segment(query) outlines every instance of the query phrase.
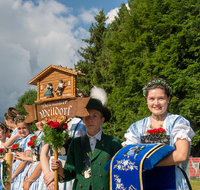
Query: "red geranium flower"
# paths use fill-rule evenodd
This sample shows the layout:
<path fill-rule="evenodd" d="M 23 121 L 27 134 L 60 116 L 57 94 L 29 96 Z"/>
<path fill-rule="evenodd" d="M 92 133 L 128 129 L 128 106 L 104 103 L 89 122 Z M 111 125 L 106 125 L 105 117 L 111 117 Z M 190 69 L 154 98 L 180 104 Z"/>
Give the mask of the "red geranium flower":
<path fill-rule="evenodd" d="M 31 141 L 36 140 L 36 136 L 32 136 L 30 139 Z"/>
<path fill-rule="evenodd" d="M 63 129 L 65 129 L 65 131 L 68 127 L 67 123 L 64 123 L 63 125 Z"/>
<path fill-rule="evenodd" d="M 14 144 L 11 146 L 13 147 L 11 148 L 15 150 L 19 148 L 19 144 Z"/>
<path fill-rule="evenodd" d="M 0 153 L 4 151 L 4 148 L 0 148 Z"/>
<path fill-rule="evenodd" d="M 160 134 L 165 134 L 166 133 L 165 129 L 161 128 L 157 128 L 153 129 L 147 130 L 147 133 L 151 135 Z"/>
<path fill-rule="evenodd" d="M 9 134 L 5 137 L 10 138 L 10 135 Z"/>
<path fill-rule="evenodd" d="M 29 141 L 27 144 L 27 145 L 32 147 L 33 145 L 34 147 L 34 142 L 33 141 Z"/>

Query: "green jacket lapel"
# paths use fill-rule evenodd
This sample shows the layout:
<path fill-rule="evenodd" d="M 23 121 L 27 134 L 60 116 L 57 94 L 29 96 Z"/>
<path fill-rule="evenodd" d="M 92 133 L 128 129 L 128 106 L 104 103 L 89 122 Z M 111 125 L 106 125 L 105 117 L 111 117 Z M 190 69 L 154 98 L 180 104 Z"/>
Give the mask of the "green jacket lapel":
<path fill-rule="evenodd" d="M 102 132 L 101 140 L 100 141 L 98 140 L 96 141 L 96 145 L 93 153 L 91 159 L 91 161 L 97 157 L 102 151 L 107 143 L 106 142 L 106 135 Z"/>
<path fill-rule="evenodd" d="M 85 136 L 85 140 L 86 138 L 85 144 L 86 142 L 86 148 L 89 155 L 90 161 L 92 156 L 91 149 L 89 139 L 89 138 L 86 134 Z"/>

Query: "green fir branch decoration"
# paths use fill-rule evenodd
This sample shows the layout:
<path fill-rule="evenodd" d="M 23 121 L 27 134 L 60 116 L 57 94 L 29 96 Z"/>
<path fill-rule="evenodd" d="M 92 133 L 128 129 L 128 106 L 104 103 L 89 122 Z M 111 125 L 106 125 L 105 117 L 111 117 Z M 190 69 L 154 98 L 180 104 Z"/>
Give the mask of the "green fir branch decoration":
<path fill-rule="evenodd" d="M 9 170 L 8 172 L 9 164 L 5 161 L 7 160 L 3 160 L 2 164 L 3 170 L 3 174 L 2 178 L 4 186 L 5 185 L 9 185 L 10 184 L 9 180 L 10 180 Z"/>

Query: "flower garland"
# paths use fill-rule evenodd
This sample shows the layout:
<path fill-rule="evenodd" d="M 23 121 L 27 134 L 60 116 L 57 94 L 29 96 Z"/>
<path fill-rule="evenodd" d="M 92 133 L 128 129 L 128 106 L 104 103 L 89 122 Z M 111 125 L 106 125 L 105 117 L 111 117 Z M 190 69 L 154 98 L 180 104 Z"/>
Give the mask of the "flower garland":
<path fill-rule="evenodd" d="M 65 140 L 69 139 L 69 137 L 67 129 L 68 128 L 67 123 L 65 123 L 62 125 L 61 126 L 59 122 L 56 122 L 50 121 L 43 125 L 43 131 L 45 135 L 42 138 L 42 139 L 44 142 L 44 144 L 49 144 L 49 146 L 55 150 L 57 149 L 61 149 L 63 144 Z"/>
<path fill-rule="evenodd" d="M 169 92 L 171 97 L 172 93 L 173 95 L 172 87 L 163 79 L 156 79 L 152 81 L 145 85 L 142 90 L 143 90 L 143 96 L 146 97 L 147 93 L 147 89 L 148 87 L 153 85 L 156 84 L 160 84 L 164 86 L 165 86 L 165 87 Z"/>
<path fill-rule="evenodd" d="M 16 125 L 17 121 L 21 120 L 25 120 L 26 118 L 26 116 L 21 116 L 23 117 L 19 117 L 14 119 Z"/>
<path fill-rule="evenodd" d="M 6 113 L 11 120 L 13 121 L 14 120 L 13 117 L 12 117 L 8 114 L 8 110 L 7 109 Z"/>
<path fill-rule="evenodd" d="M 4 186 L 5 185 L 9 185 L 10 184 L 9 180 L 10 182 L 10 177 L 8 169 L 9 168 L 9 164 L 5 161 L 7 160 L 3 160 L 2 162 L 3 170 L 3 174 L 2 178 Z"/>

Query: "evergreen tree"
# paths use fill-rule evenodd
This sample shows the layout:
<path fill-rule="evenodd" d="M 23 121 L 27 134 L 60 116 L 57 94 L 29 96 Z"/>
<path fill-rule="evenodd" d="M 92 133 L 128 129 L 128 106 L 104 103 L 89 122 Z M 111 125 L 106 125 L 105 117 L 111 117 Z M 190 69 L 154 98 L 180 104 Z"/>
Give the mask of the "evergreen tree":
<path fill-rule="evenodd" d="M 173 114 L 178 114 L 183 116 L 189 120 L 196 134 L 193 140 L 194 151 L 192 151 L 192 156 L 200 155 L 200 145 L 199 141 L 200 135 L 200 119 L 199 115 L 200 107 L 200 57 L 200 36 L 199 32 L 200 26 L 200 2 L 196 0 L 185 0 L 181 1 L 175 0 L 129 0 L 129 9 L 122 3 L 118 15 L 102 34 L 101 49 L 98 56 L 94 56 L 95 44 L 91 41 L 85 41 L 89 44 L 82 53 L 84 60 L 78 62 L 78 67 L 83 72 L 87 74 L 87 77 L 83 77 L 78 81 L 88 93 L 93 84 L 105 88 L 108 93 L 108 106 L 111 111 L 112 115 L 110 122 L 104 124 L 104 132 L 117 136 L 122 139 L 125 131 L 131 124 L 151 114 L 143 97 L 142 93 L 142 89 L 145 83 L 150 79 L 154 77 L 161 77 L 167 79 L 173 87 L 173 98 L 169 105 L 169 112 Z M 91 39 L 95 39 L 94 30 L 90 30 L 91 34 Z M 90 27 L 94 29 L 94 24 Z"/>
<path fill-rule="evenodd" d="M 99 59 L 99 60 L 102 66 L 103 64 L 105 69 L 104 68 L 103 77 L 105 82 L 103 88 L 104 86 L 104 88 L 108 94 L 108 107 L 111 112 L 111 118 L 109 122 L 103 124 L 103 130 L 108 134 L 116 136 L 120 138 L 125 131 L 126 128 L 122 128 L 122 126 L 118 124 L 117 124 L 116 120 L 115 111 L 115 107 L 112 101 L 112 97 L 111 95 L 115 86 L 117 81 L 116 78 L 120 77 L 121 72 L 119 67 L 118 73 L 117 75 L 112 73 L 113 72 L 109 72 L 109 67 L 111 67 L 113 62 L 112 57 L 113 53 L 113 49 L 115 49 L 114 51 L 116 51 L 120 52 L 121 47 L 120 47 L 118 39 L 117 39 L 121 31 L 120 25 L 125 22 L 126 15 L 128 12 L 128 10 L 125 4 L 126 3 L 122 3 L 117 14 L 114 21 L 107 26 L 107 29 L 105 34 L 103 50 L 100 58 Z M 119 56 L 115 57 L 116 60 L 123 58 L 120 54 Z"/>
<path fill-rule="evenodd" d="M 15 104 L 15 109 L 16 109 L 23 115 L 27 115 L 27 113 L 24 108 L 23 106 L 26 105 L 30 105 L 34 104 L 34 103 L 37 99 L 37 91 L 34 89 L 28 89 L 30 90 L 23 92 L 25 93 L 21 95 L 18 99 L 18 101 L 16 105 Z M 31 130 L 31 132 L 34 132 L 37 128 L 35 124 L 36 123 L 32 123 Z"/>
<path fill-rule="evenodd" d="M 23 92 L 25 93 L 21 95 L 18 99 L 18 101 L 16 105 L 15 104 L 15 109 L 16 109 L 23 115 L 27 115 L 27 113 L 24 108 L 23 105 L 31 105 L 35 103 L 33 102 L 37 100 L 37 91 L 34 89 L 28 89 L 30 90 Z"/>
<path fill-rule="evenodd" d="M 76 65 L 75 66 L 76 69 L 86 74 L 86 76 L 84 77 L 78 77 L 77 81 L 78 83 L 78 87 L 87 94 L 89 95 L 89 92 L 93 85 L 97 85 L 98 86 L 103 83 L 104 83 L 104 79 L 102 77 L 102 72 L 104 72 L 104 68 L 103 65 L 100 65 L 98 60 L 101 55 L 104 38 L 104 33 L 106 30 L 105 25 L 106 17 L 103 10 L 100 10 L 98 15 L 95 16 L 95 21 L 97 22 L 91 24 L 91 26 L 89 30 L 90 34 L 90 39 L 83 39 L 83 41 L 88 44 L 85 48 L 81 48 L 81 49 L 82 50 L 77 52 L 82 56 L 83 60 L 78 61 Z"/>
<path fill-rule="evenodd" d="M 170 104 L 169 111 L 175 114 L 179 114 L 189 119 L 193 128 L 197 133 L 193 144 L 199 146 L 199 131 L 200 127 L 199 108 L 199 100 L 200 92 L 199 87 L 199 71 L 200 67 L 199 60 L 199 32 L 200 21 L 199 17 L 200 9 L 200 2 L 192 0 L 188 1 L 166 0 L 130 0 L 129 5 L 130 9 L 124 17 L 124 22 L 120 24 L 119 28 L 117 32 L 112 32 L 107 43 L 106 52 L 109 52 L 109 58 L 110 62 L 108 71 L 110 76 L 113 80 L 113 90 L 109 97 L 112 103 L 112 107 L 115 112 L 116 122 L 115 126 L 119 126 L 123 129 L 118 137 L 122 137 L 124 130 L 128 128 L 130 124 L 150 114 L 145 101 L 142 95 L 142 88 L 147 81 L 153 77 L 162 77 L 168 79 L 174 90 L 174 95 Z"/>

